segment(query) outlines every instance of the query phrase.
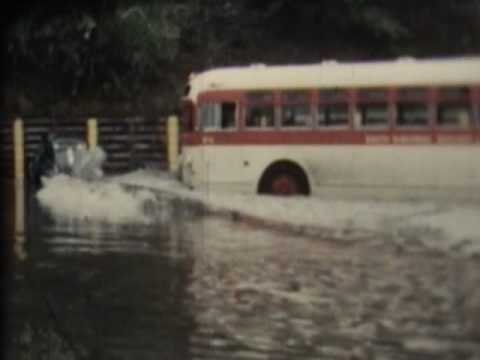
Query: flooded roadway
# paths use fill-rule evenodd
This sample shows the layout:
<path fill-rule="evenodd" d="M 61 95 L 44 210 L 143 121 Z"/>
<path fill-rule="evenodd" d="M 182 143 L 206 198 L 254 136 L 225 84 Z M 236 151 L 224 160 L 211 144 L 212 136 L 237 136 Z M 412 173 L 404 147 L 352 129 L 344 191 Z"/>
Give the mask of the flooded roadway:
<path fill-rule="evenodd" d="M 175 256 L 186 243 L 177 235 L 174 222 L 170 227 L 160 223 L 151 226 L 135 225 L 113 226 L 91 222 L 57 222 L 41 209 L 34 198 L 26 196 L 26 222 L 24 239 L 7 234 L 7 240 L 14 238 L 11 276 L 7 300 L 8 318 L 8 359 L 189 359 L 189 339 L 195 326 L 186 291 L 190 279 L 192 263 L 190 259 Z"/>
<path fill-rule="evenodd" d="M 8 359 L 476 359 L 480 356 L 479 307 L 480 256 L 430 249 L 411 233 L 405 247 L 372 235 L 359 233 L 356 241 L 316 237 L 302 237 L 268 230 L 232 219 L 208 216 L 198 207 L 158 193 L 155 202 L 144 209 L 156 220 L 152 223 L 114 225 L 92 221 L 56 219 L 42 208 L 32 196 L 26 195 L 23 212 L 11 188 L 6 189 L 4 238 L 10 253 L 6 303 L 7 314 L 6 353 Z"/>

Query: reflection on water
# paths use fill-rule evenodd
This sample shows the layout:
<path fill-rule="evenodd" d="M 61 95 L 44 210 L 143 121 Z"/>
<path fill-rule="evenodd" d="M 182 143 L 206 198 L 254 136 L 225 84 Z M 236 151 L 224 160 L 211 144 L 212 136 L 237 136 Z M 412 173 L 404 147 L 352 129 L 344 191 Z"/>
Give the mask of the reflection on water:
<path fill-rule="evenodd" d="M 9 274 L 10 279 L 7 298 L 8 322 L 6 358 L 13 359 L 117 359 L 188 359 L 189 334 L 195 326 L 189 310 L 186 290 L 191 272 L 192 262 L 182 250 L 183 257 L 170 256 L 183 246 L 182 232 L 176 223 L 159 222 L 153 225 L 126 225 L 120 226 L 72 221 L 57 222 L 41 209 L 31 194 L 26 196 L 22 187 L 12 188 L 11 184 L 4 191 L 6 195 L 4 203 L 10 210 L 4 212 L 4 220 L 9 226 L 4 227 L 4 237 L 10 241 L 12 258 Z"/>
<path fill-rule="evenodd" d="M 25 249 L 25 186 L 24 179 L 17 179 L 14 183 L 14 246 L 14 250 L 16 257 L 20 260 L 26 260 L 27 256 Z"/>

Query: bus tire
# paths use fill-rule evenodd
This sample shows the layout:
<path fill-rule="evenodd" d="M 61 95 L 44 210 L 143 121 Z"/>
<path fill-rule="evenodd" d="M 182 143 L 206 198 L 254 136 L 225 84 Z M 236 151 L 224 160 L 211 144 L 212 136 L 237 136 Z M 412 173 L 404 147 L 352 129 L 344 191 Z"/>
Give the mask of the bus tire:
<path fill-rule="evenodd" d="M 258 188 L 258 193 L 263 194 L 268 194 L 281 196 L 300 195 L 310 195 L 310 186 L 306 175 L 303 169 L 298 165 L 289 161 L 282 161 L 273 164 L 268 167 L 261 178 Z"/>

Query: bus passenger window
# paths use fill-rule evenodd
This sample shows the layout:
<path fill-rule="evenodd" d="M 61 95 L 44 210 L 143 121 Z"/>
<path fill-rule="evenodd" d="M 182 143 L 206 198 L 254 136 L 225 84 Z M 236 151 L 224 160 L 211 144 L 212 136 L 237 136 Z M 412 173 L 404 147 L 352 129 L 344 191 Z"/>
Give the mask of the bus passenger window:
<path fill-rule="evenodd" d="M 438 107 L 438 122 L 437 122 L 440 127 L 465 128 L 469 128 L 471 123 L 472 115 L 471 109 L 468 105 L 464 104 L 440 104 Z"/>
<path fill-rule="evenodd" d="M 329 127 L 344 126 L 348 125 L 349 119 L 348 104 L 331 104 L 329 105 L 320 105 L 318 109 L 318 127 Z"/>
<path fill-rule="evenodd" d="M 205 104 L 201 104 L 199 112 L 200 125 L 200 129 L 203 130 L 216 129 L 215 108 L 214 104 L 210 103 L 203 103 Z"/>
<path fill-rule="evenodd" d="M 428 124 L 428 109 L 426 104 L 420 103 L 399 103 L 397 106 L 397 114 L 396 125 L 399 127 L 426 127 Z"/>
<path fill-rule="evenodd" d="M 246 121 L 246 127 L 265 128 L 274 126 L 274 110 L 273 105 L 252 105 L 247 108 Z"/>
<path fill-rule="evenodd" d="M 222 129 L 231 129 L 236 127 L 236 104 L 232 102 L 225 102 L 221 104 L 221 124 L 220 124 Z"/>
<path fill-rule="evenodd" d="M 309 105 L 305 104 L 300 105 L 284 105 L 282 108 L 282 114 L 281 123 L 283 127 L 304 127 L 308 126 L 311 122 L 311 114 Z"/>
<path fill-rule="evenodd" d="M 205 103 L 200 106 L 200 119 L 201 129 L 208 131 L 216 131 L 223 130 L 232 129 L 236 127 L 236 104 L 231 102 L 226 102 L 222 103 Z"/>
<path fill-rule="evenodd" d="M 366 104 L 360 104 L 358 107 L 360 113 L 361 119 L 361 127 L 370 127 L 374 128 L 378 127 L 380 128 L 384 128 L 388 126 L 388 105 L 385 103 L 375 104 L 370 103 Z"/>

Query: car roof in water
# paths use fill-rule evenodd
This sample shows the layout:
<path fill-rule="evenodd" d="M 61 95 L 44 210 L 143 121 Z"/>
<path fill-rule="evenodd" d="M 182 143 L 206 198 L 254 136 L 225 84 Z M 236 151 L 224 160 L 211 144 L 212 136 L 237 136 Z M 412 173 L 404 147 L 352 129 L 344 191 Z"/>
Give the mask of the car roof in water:
<path fill-rule="evenodd" d="M 60 146 L 69 146 L 81 144 L 85 144 L 85 141 L 82 139 L 77 138 L 57 137 L 58 138 L 54 138 L 53 141 L 54 144 L 58 144 Z"/>

